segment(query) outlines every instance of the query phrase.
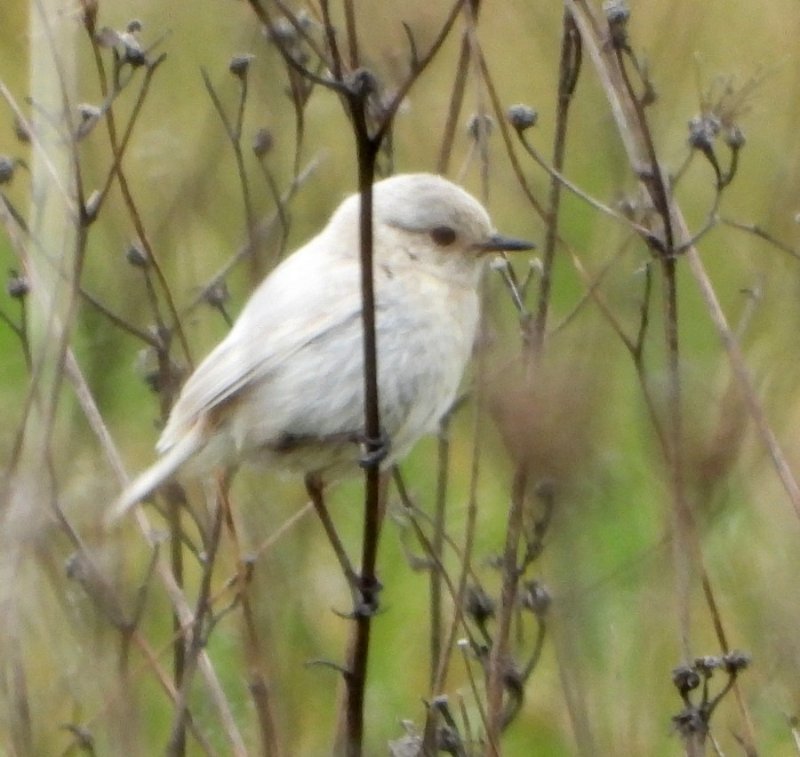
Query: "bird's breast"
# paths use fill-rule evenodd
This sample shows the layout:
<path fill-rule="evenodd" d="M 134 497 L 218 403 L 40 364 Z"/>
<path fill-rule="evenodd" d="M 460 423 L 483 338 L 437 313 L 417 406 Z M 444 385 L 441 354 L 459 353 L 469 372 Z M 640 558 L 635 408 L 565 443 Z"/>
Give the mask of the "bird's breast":
<path fill-rule="evenodd" d="M 415 282 L 412 286 L 395 286 L 379 291 L 377 318 L 379 387 L 382 423 L 392 440 L 392 446 L 400 458 L 424 434 L 435 432 L 440 419 L 455 400 L 474 343 L 479 311 L 477 294 L 462 287 L 453 287 L 435 279 Z"/>

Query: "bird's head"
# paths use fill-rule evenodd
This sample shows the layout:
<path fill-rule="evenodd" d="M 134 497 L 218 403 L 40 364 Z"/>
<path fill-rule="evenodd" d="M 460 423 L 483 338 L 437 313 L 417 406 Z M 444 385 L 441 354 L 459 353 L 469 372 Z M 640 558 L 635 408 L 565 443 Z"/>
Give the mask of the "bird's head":
<path fill-rule="evenodd" d="M 375 183 L 373 187 L 373 227 L 376 261 L 401 264 L 408 261 L 426 266 L 441 266 L 450 274 L 462 274 L 476 280 L 488 252 L 531 250 L 534 244 L 497 233 L 486 210 L 474 197 L 455 184 L 437 175 L 423 173 L 398 175 Z M 359 205 L 359 195 L 347 199 L 335 214 L 333 222 L 354 229 L 357 237 Z"/>

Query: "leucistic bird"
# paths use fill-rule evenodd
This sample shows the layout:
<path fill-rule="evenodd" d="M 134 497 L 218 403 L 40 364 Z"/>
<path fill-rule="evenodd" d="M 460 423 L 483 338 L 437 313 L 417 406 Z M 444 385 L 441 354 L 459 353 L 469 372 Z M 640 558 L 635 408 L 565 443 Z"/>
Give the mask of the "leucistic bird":
<path fill-rule="evenodd" d="M 354 194 L 343 201 L 320 233 L 278 265 L 255 290 L 228 334 L 187 379 L 157 444 L 158 460 L 129 484 L 109 511 L 109 520 L 115 520 L 174 476 L 205 477 L 217 466 L 253 459 L 303 473 L 335 476 L 356 467 L 362 452 L 364 417 L 363 340 L 359 229 L 360 197 Z M 438 175 L 406 174 L 379 181 L 373 185 L 373 251 L 379 408 L 382 430 L 389 443 L 385 465 L 402 458 L 422 435 L 436 431 L 440 419 L 453 403 L 473 348 L 479 319 L 478 285 L 488 253 L 532 249 L 532 244 L 497 234 L 484 207 L 463 189 Z"/>

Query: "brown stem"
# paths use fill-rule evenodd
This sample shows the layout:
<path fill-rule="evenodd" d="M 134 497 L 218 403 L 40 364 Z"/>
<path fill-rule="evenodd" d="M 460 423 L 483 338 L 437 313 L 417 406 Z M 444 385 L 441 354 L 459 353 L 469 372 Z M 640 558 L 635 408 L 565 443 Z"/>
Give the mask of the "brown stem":
<path fill-rule="evenodd" d="M 434 530 L 432 544 L 434 563 L 431 567 L 430 578 L 430 692 L 433 697 L 437 693 L 435 689 L 442 651 L 443 610 L 442 605 L 442 571 L 440 567 L 443 562 L 446 526 L 447 494 L 449 475 L 449 419 L 445 418 L 440 425 L 437 454 L 438 462 L 434 522 Z"/>
<path fill-rule="evenodd" d="M 186 752 L 186 736 L 185 731 L 190 713 L 188 702 L 189 689 L 200 664 L 202 655 L 208 640 L 208 632 L 212 619 L 211 582 L 220 543 L 225 494 L 220 484 L 218 490 L 211 530 L 204 539 L 205 559 L 192 623 L 190 627 L 179 626 L 176 642 L 183 644 L 183 651 L 181 655 L 181 678 L 171 733 L 166 752 L 169 757 L 176 757 Z"/>
<path fill-rule="evenodd" d="M 562 173 L 566 146 L 567 126 L 570 102 L 576 86 L 581 62 L 581 48 L 580 39 L 571 14 L 565 10 L 563 18 L 563 25 L 558 94 L 558 102 L 552 164 L 556 172 Z M 543 346 L 545 335 L 549 308 L 553 266 L 558 235 L 558 221 L 562 183 L 553 176 L 551 179 L 547 218 L 547 228 L 542 259 L 542 270 L 539 282 L 539 291 L 531 345 L 532 357 L 536 361 Z"/>
<path fill-rule="evenodd" d="M 270 691 L 269 678 L 262 648 L 261 636 L 263 631 L 257 618 L 248 589 L 252 563 L 246 558 L 229 493 L 229 485 L 223 489 L 225 494 L 223 502 L 225 522 L 234 546 L 237 560 L 237 569 L 235 579 L 237 600 L 242 610 L 246 644 L 245 651 L 248 669 L 248 686 L 258 718 L 261 752 L 266 757 L 279 757 L 282 753 L 278 736 L 278 720 Z M 213 606 L 214 597 L 209 600 Z"/>
<path fill-rule="evenodd" d="M 489 660 L 487 691 L 487 739 L 493 750 L 497 751 L 503 724 L 503 705 L 504 675 L 509 659 L 508 643 L 516 601 L 520 575 L 518 563 L 519 544 L 522 533 L 523 509 L 527 486 L 527 471 L 521 465 L 515 473 L 507 522 L 506 541 L 502 558 L 502 577 L 501 602 L 497 625 Z"/>
<path fill-rule="evenodd" d="M 454 139 L 462 106 L 470 58 L 470 43 L 466 30 L 462 37 L 459 59 L 456 68 L 456 76 L 450 98 L 450 103 L 437 165 L 437 172 L 444 175 L 448 172 Z"/>
<path fill-rule="evenodd" d="M 379 144 L 369 136 L 366 118 L 366 99 L 353 95 L 349 100 L 357 144 L 359 190 L 361 202 L 359 218 L 364 372 L 365 447 L 367 456 L 379 454 L 385 441 L 381 440 L 382 431 L 380 422 L 373 268 L 373 243 L 372 190 Z M 350 757 L 360 757 L 363 748 L 364 704 L 372 615 L 377 607 L 378 581 L 376 575 L 377 551 L 381 526 L 380 507 L 380 471 L 377 463 L 365 465 L 365 493 L 360 580 L 360 605 L 354 613 L 355 630 L 347 686 L 345 752 Z"/>
<path fill-rule="evenodd" d="M 171 536 L 170 543 L 170 567 L 178 586 L 184 587 L 184 572 L 183 547 L 180 537 L 182 531 L 181 518 L 181 503 L 179 498 L 168 496 L 167 508 Z M 175 610 L 172 614 L 172 621 L 174 637 L 173 646 L 173 678 L 176 689 L 182 690 L 186 667 L 186 639 L 183 633 L 181 618 Z M 183 757 L 186 752 L 186 717 L 181 717 L 176 719 L 172 742 L 173 750 L 171 754 L 175 757 Z"/>

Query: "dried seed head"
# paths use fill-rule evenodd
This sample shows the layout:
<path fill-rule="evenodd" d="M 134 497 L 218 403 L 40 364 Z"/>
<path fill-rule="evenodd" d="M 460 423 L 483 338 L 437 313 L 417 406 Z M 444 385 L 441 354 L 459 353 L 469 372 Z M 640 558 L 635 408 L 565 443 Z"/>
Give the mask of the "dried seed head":
<path fill-rule="evenodd" d="M 507 657 L 503 671 L 503 682 L 507 691 L 513 698 L 520 699 L 524 692 L 524 677 L 522 672 L 513 659 Z"/>
<path fill-rule="evenodd" d="M 264 156 L 271 150 L 274 143 L 274 139 L 272 133 L 267 129 L 262 127 L 257 131 L 252 144 L 254 154 L 259 158 Z"/>
<path fill-rule="evenodd" d="M 0 155 L 0 185 L 9 183 L 13 178 L 14 173 L 17 163 L 17 159 L 4 155 Z"/>
<path fill-rule="evenodd" d="M 6 288 L 8 295 L 13 298 L 18 299 L 24 298 L 30 292 L 30 287 L 28 278 L 14 270 L 10 270 Z"/>
<path fill-rule="evenodd" d="M 688 665 L 682 665 L 672 670 L 672 681 L 682 696 L 695 689 L 700 685 L 700 677 L 694 668 Z"/>
<path fill-rule="evenodd" d="M 148 347 L 140 351 L 137 356 L 136 365 L 137 373 L 148 387 L 155 393 L 168 389 L 172 390 L 178 387 L 185 375 L 185 367 L 180 366 L 170 359 L 165 365 L 159 357 L 159 353 L 168 350 L 171 337 L 168 329 L 152 326 L 147 329 L 150 334 L 158 340 L 161 346 L 157 349 L 153 347 Z"/>
<path fill-rule="evenodd" d="M 127 248 L 126 255 L 127 262 L 134 267 L 142 269 L 146 269 L 150 263 L 149 258 L 145 250 L 141 248 L 138 244 L 134 243 Z"/>
<path fill-rule="evenodd" d="M 130 34 L 123 35 L 124 51 L 124 60 L 133 67 L 138 67 L 147 64 L 146 57 L 140 43 Z"/>
<path fill-rule="evenodd" d="M 233 57 L 229 64 L 229 72 L 240 79 L 244 79 L 247 75 L 251 62 L 254 60 L 255 56 L 251 54 L 241 54 Z"/>
<path fill-rule="evenodd" d="M 511 265 L 507 258 L 503 257 L 499 255 L 495 255 L 490 261 L 489 266 L 490 270 L 495 271 L 505 271 L 509 269 Z"/>
<path fill-rule="evenodd" d="M 82 121 L 96 120 L 101 116 L 102 112 L 99 107 L 89 103 L 82 103 L 77 106 L 78 113 Z"/>
<path fill-rule="evenodd" d="M 603 4 L 603 10 L 609 25 L 623 25 L 627 23 L 630 17 L 630 11 L 625 0 L 606 0 Z"/>
<path fill-rule="evenodd" d="M 77 127 L 75 136 L 77 140 L 81 140 L 91 132 L 100 119 L 102 112 L 100 108 L 92 104 L 86 103 L 80 103 L 77 107 L 78 114 L 80 118 L 80 122 Z"/>
<path fill-rule="evenodd" d="M 308 31 L 312 26 L 313 22 L 307 11 L 300 11 L 296 15 L 294 20 L 296 24 L 286 17 L 281 17 L 274 22 L 271 27 L 265 29 L 265 33 L 270 40 L 276 43 L 289 44 L 293 44 L 298 40 L 299 36 L 297 27 L 304 32 Z"/>
<path fill-rule="evenodd" d="M 449 697 L 445 694 L 441 694 L 432 698 L 430 702 L 430 707 L 433 709 L 444 710 L 448 708 L 449 702 Z"/>
<path fill-rule="evenodd" d="M 705 152 L 711 149 L 716 138 L 720 132 L 721 124 L 718 118 L 712 114 L 704 116 L 699 115 L 692 118 L 688 123 L 689 135 L 688 141 L 690 146 Z"/>
<path fill-rule="evenodd" d="M 13 127 L 14 129 L 15 135 L 20 142 L 26 144 L 30 143 L 31 137 L 28 128 L 18 115 L 15 115 Z"/>
<path fill-rule="evenodd" d="M 86 560 L 80 552 L 72 552 L 64 561 L 64 574 L 71 580 L 81 581 L 88 578 L 88 573 Z"/>
<path fill-rule="evenodd" d="M 746 138 L 744 133 L 739 126 L 735 124 L 732 124 L 723 131 L 723 138 L 728 147 L 734 150 L 742 149 L 746 142 Z"/>
<path fill-rule="evenodd" d="M 265 33 L 271 41 L 279 45 L 286 45 L 294 43 L 297 39 L 297 31 L 292 23 L 287 18 L 283 17 L 278 19 L 269 27 L 265 29 Z"/>
<path fill-rule="evenodd" d="M 507 114 L 507 119 L 514 129 L 521 132 L 536 125 L 538 118 L 538 112 L 532 107 L 522 104 L 516 104 L 509 107 Z"/>
<path fill-rule="evenodd" d="M 722 659 L 722 666 L 727 673 L 734 675 L 745 669 L 750 665 L 751 659 L 750 655 L 744 652 L 737 650 L 733 650 L 724 655 Z"/>
<path fill-rule="evenodd" d="M 537 617 L 541 618 L 545 616 L 552 602 L 552 598 L 547 588 L 542 584 L 536 580 L 532 580 L 525 583 L 520 599 L 522 606 L 534 613 Z"/>
<path fill-rule="evenodd" d="M 389 757 L 415 757 L 422 753 L 422 748 L 423 740 L 421 736 L 415 733 L 409 733 L 397 739 L 388 741 L 388 749 Z"/>
<path fill-rule="evenodd" d="M 479 586 L 472 586 L 467 589 L 465 600 L 465 610 L 470 617 L 480 626 L 484 625 L 488 619 L 494 617 L 495 611 L 495 603 L 483 589 Z"/>
<path fill-rule="evenodd" d="M 487 114 L 473 114 L 468 121 L 467 126 L 467 132 L 473 139 L 477 140 L 482 136 L 488 137 L 493 130 L 494 124 L 492 117 Z"/>
<path fill-rule="evenodd" d="M 346 76 L 344 80 L 345 84 L 352 93 L 360 97 L 365 98 L 370 95 L 377 93 L 380 89 L 379 81 L 376 75 L 368 69 L 362 67 L 355 70 Z"/>
<path fill-rule="evenodd" d="M 78 114 L 81 119 L 77 129 L 75 129 L 75 138 L 79 141 L 91 133 L 102 115 L 102 111 L 93 105 L 84 105 L 78 105 Z"/>
<path fill-rule="evenodd" d="M 629 219 L 633 219 L 636 215 L 639 208 L 636 199 L 630 196 L 624 196 L 615 203 L 616 207 L 623 216 Z"/>
<path fill-rule="evenodd" d="M 463 749 L 463 743 L 457 731 L 451 726 L 443 724 L 437 728 L 436 735 L 436 739 L 437 751 L 455 755 L 461 753 L 458 751 Z"/>
<path fill-rule="evenodd" d="M 603 4 L 603 10 L 605 14 L 609 29 L 612 44 L 615 49 L 628 49 L 627 25 L 630 17 L 630 11 L 625 0 L 606 0 Z"/>
<path fill-rule="evenodd" d="M 222 306 L 228 301 L 230 297 L 226 282 L 223 280 L 219 280 L 207 287 L 203 294 L 203 298 L 208 305 L 218 308 Z"/>
<path fill-rule="evenodd" d="M 713 671 L 722 665 L 722 661 L 718 656 L 708 656 L 697 657 L 694 661 L 694 669 L 705 677 L 711 677 Z"/>
<path fill-rule="evenodd" d="M 140 21 L 132 20 L 127 26 L 126 31 L 119 32 L 108 27 L 101 28 L 95 35 L 95 39 L 101 46 L 114 48 L 122 61 L 136 67 L 146 64 L 146 57 L 140 43 L 135 35 L 141 28 Z"/>
<path fill-rule="evenodd" d="M 299 10 L 296 15 L 296 19 L 300 27 L 303 31 L 307 31 L 311 29 L 314 23 L 312 18 L 308 11 L 304 10 Z"/>
<path fill-rule="evenodd" d="M 698 734 L 707 732 L 707 725 L 697 708 L 693 707 L 687 707 L 677 715 L 672 717 L 672 721 L 675 727 L 684 739 Z"/>
<path fill-rule="evenodd" d="M 96 219 L 99 212 L 102 196 L 99 190 L 93 190 L 85 202 L 84 211 L 86 221 L 92 222 Z"/>

